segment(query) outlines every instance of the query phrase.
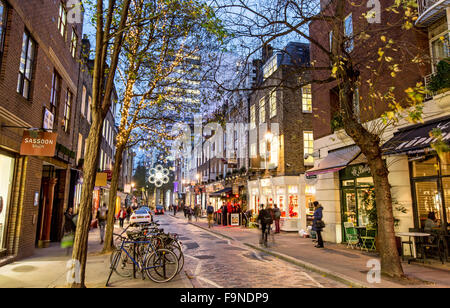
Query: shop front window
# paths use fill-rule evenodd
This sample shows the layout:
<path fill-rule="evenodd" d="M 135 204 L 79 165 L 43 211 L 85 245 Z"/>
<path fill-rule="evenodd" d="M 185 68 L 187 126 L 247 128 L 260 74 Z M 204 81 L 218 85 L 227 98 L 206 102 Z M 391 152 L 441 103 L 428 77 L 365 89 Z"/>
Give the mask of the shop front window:
<path fill-rule="evenodd" d="M 441 201 L 440 194 L 438 188 L 438 183 L 435 179 L 430 181 L 421 181 L 415 183 L 416 197 L 418 215 L 420 227 L 422 228 L 424 227 L 424 223 L 427 218 L 429 213 L 434 212 L 436 219 L 441 220 L 441 210 L 440 212 L 441 205 Z"/>
<path fill-rule="evenodd" d="M 439 167 L 438 166 L 437 157 L 435 156 L 430 158 L 429 158 L 422 161 L 414 161 L 413 164 L 413 177 L 422 177 L 437 176 Z"/>
<path fill-rule="evenodd" d="M 288 211 L 289 218 L 298 218 L 298 196 L 296 195 L 290 195 L 288 196 L 289 204 L 289 209 L 288 207 L 289 213 Z"/>
<path fill-rule="evenodd" d="M 0 252 L 5 249 L 6 245 L 6 230 L 7 224 L 8 210 L 11 194 L 11 190 L 13 178 L 14 168 L 14 159 L 0 154 L 0 170 L 2 170 L 2 175 L 0 178 Z"/>
<path fill-rule="evenodd" d="M 450 223 L 450 178 L 443 178 L 442 181 L 444 196 L 446 207 L 446 215 L 447 225 L 449 225 Z"/>

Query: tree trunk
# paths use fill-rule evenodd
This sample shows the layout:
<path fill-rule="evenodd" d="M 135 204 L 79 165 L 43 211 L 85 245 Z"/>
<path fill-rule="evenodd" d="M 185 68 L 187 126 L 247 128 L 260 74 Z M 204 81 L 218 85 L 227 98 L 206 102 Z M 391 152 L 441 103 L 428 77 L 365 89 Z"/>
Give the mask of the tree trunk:
<path fill-rule="evenodd" d="M 85 288 L 85 277 L 87 250 L 88 239 L 91 221 L 92 219 L 92 202 L 99 156 L 100 139 L 102 130 L 103 122 L 98 113 L 93 110 L 93 120 L 88 139 L 86 140 L 88 144 L 84 162 L 83 173 L 83 181 L 81 197 L 74 242 L 72 257 L 75 265 L 80 267 L 73 269 L 77 272 L 75 276 L 79 275 L 80 279 L 71 282 L 71 288 Z"/>
<path fill-rule="evenodd" d="M 114 167 L 113 168 L 112 177 L 110 187 L 109 203 L 108 214 L 108 219 L 106 228 L 104 245 L 102 253 L 108 253 L 114 250 L 115 248 L 113 244 L 114 220 L 116 198 L 121 167 L 123 155 L 125 148 L 124 146 L 119 146 L 116 150 Z"/>
<path fill-rule="evenodd" d="M 370 132 L 362 125 L 354 114 L 353 101 L 354 90 L 356 87 L 353 70 L 345 74 L 344 82 L 341 84 L 340 95 L 340 106 L 343 117 L 344 127 L 346 132 L 354 141 L 356 145 L 360 148 L 362 153 L 366 156 L 374 182 L 375 195 L 378 220 L 378 235 L 379 251 L 381 262 L 381 272 L 385 275 L 396 278 L 403 278 L 404 274 L 397 248 L 395 236 L 393 211 L 391 189 L 388 177 L 388 169 L 382 158 L 382 150 L 380 144 L 380 137 Z"/>

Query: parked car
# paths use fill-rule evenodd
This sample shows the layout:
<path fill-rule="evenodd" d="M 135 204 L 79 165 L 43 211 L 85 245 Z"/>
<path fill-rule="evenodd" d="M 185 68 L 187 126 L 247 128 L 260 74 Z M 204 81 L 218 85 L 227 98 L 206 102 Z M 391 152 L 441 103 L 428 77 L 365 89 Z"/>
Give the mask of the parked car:
<path fill-rule="evenodd" d="M 149 209 L 147 208 L 140 208 L 133 213 L 130 218 L 130 223 L 151 223 L 153 220 L 152 215 Z"/>
<path fill-rule="evenodd" d="M 156 205 L 155 214 L 155 215 L 162 214 L 164 214 L 164 207 L 162 205 L 158 205 L 157 207 Z"/>

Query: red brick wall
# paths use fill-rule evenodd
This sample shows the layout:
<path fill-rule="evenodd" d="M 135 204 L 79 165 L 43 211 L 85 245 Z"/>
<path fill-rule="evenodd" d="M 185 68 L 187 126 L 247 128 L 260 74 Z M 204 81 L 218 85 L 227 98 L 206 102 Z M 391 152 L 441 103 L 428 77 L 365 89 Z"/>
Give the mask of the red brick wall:
<path fill-rule="evenodd" d="M 411 62 L 412 58 L 417 54 L 428 55 L 428 42 L 426 33 L 420 29 L 415 29 L 408 31 L 402 30 L 399 15 L 385 12 L 385 8 L 394 2 L 390 0 L 381 2 L 382 6 L 381 23 L 369 25 L 361 15 L 368 12 L 366 1 L 359 1 L 357 6 L 352 6 L 347 2 L 346 15 L 352 13 L 354 29 L 354 34 L 364 31 L 372 37 L 367 40 L 361 40 L 355 39 L 355 45 L 354 50 L 351 54 L 354 67 L 360 71 L 362 83 L 359 95 L 363 97 L 360 102 L 361 120 L 366 121 L 378 118 L 387 108 L 387 103 L 369 99 L 369 86 L 365 81 L 369 79 L 376 80 L 375 87 L 383 95 L 389 87 L 395 87 L 395 95 L 399 101 L 403 101 L 405 97 L 404 89 L 415 86 L 418 81 L 423 81 L 423 77 L 430 72 L 430 65 L 418 65 Z M 337 107 L 336 97 L 332 97 L 329 91 L 337 86 L 337 81 L 325 84 L 313 84 L 312 88 L 313 94 L 313 106 L 315 115 L 314 124 L 315 139 L 320 138 L 332 133 L 330 123 L 333 109 Z M 396 43 L 397 50 L 385 53 L 395 59 L 390 63 L 386 63 L 377 69 L 378 77 L 370 73 L 366 66 L 372 62 L 371 67 L 377 67 L 378 50 L 385 45 L 380 39 L 383 35 L 388 39 L 393 39 Z M 310 36 L 328 50 L 329 46 L 329 33 L 333 27 L 323 21 L 316 21 L 310 24 Z M 311 44 L 311 59 L 316 62 L 316 66 L 330 66 L 330 59 L 317 45 Z M 388 66 L 395 63 L 399 64 L 401 71 L 395 78 L 391 78 Z M 324 71 L 315 71 L 313 75 L 315 80 L 322 80 L 330 77 L 330 72 Z"/>

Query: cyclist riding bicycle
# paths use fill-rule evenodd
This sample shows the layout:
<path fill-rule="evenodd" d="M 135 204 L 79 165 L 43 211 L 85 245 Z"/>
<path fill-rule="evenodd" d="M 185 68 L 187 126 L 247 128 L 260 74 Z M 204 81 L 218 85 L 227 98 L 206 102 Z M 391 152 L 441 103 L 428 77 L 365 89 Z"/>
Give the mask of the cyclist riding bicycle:
<path fill-rule="evenodd" d="M 261 204 L 260 207 L 260 211 L 257 220 L 260 222 L 262 231 L 261 243 L 263 243 L 267 246 L 267 240 L 268 234 L 270 231 L 271 226 L 273 222 L 273 217 L 270 211 L 270 204 L 265 210 L 263 204 Z"/>

